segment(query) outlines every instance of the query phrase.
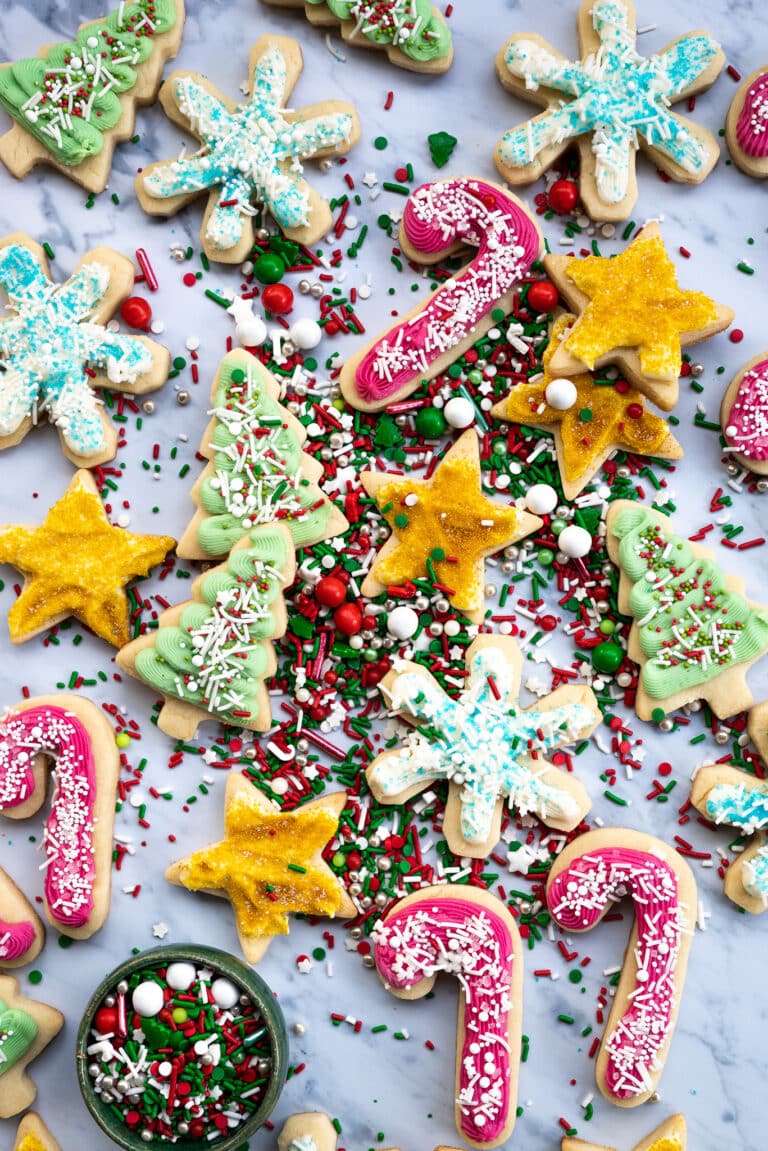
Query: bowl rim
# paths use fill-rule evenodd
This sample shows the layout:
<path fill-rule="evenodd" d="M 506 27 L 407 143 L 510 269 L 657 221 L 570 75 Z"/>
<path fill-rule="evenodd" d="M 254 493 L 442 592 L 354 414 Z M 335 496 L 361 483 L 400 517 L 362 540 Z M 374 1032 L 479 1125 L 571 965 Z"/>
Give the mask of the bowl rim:
<path fill-rule="evenodd" d="M 287 1076 L 288 1062 L 288 1032 L 282 1010 L 272 990 L 263 978 L 241 959 L 219 949 L 196 943 L 181 943 L 152 948 L 125 960 L 105 976 L 90 997 L 78 1028 L 76 1043 L 76 1073 L 82 1097 L 88 1112 L 104 1133 L 125 1151 L 146 1151 L 151 1147 L 178 1147 L 186 1151 L 235 1151 L 265 1123 L 278 1101 Z M 103 999 L 117 983 L 143 968 L 166 966 L 173 961 L 191 961 L 212 966 L 223 975 L 238 982 L 257 1003 L 269 1029 L 272 1043 L 272 1075 L 260 1108 L 229 1135 L 214 1143 L 207 1139 L 148 1143 L 133 1133 L 104 1108 L 95 1093 L 87 1070 L 89 1060 L 87 1049 L 92 1021 Z"/>

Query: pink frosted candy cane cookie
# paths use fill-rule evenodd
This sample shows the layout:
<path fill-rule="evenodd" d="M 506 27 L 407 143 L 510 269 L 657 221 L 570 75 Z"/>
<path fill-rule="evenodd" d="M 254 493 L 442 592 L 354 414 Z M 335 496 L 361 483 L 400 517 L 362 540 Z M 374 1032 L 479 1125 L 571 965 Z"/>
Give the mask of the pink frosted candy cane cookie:
<path fill-rule="evenodd" d="M 726 140 L 730 154 L 735 164 L 748 175 L 758 178 L 768 178 L 768 65 L 764 65 L 754 71 L 740 84 L 730 106 L 726 121 Z"/>
<path fill-rule="evenodd" d="M 768 352 L 760 354 L 745 364 L 733 378 L 723 397 L 720 412 L 721 426 L 733 459 L 743 467 L 758 475 L 768 475 Z M 768 87 L 768 75 L 765 82 Z M 768 136 L 765 143 L 768 148 Z"/>
<path fill-rule="evenodd" d="M 8 874 L 0 867 L 0 970 L 11 969 L 32 962 L 39 953 L 44 943 L 45 931 L 42 922 L 27 899 Z"/>
<path fill-rule="evenodd" d="M 416 999 L 428 994 L 440 972 L 456 975 L 461 985 L 457 1031 L 455 1124 L 464 1142 L 476 1148 L 494 1148 L 509 1138 L 515 1123 L 522 1017 L 522 947 L 516 923 L 507 908 L 494 896 L 484 890 L 456 885 L 427 887 L 404 898 L 379 923 L 374 932 L 374 957 L 380 976 L 389 990 L 402 999 Z"/>
<path fill-rule="evenodd" d="M 64 694 L 31 698 L 9 711 L 0 721 L 0 813 L 14 819 L 27 818 L 40 808 L 46 795 L 45 772 L 50 763 L 54 780 L 53 798 L 45 829 L 45 907 L 48 921 L 62 933 L 75 938 L 88 938 L 103 925 L 110 906 L 112 835 L 119 768 L 119 758 L 111 726 L 97 705 L 79 696 Z"/>
<path fill-rule="evenodd" d="M 406 203 L 398 241 L 406 257 L 421 264 L 436 264 L 468 245 L 478 248 L 473 261 L 459 274 L 445 281 L 432 295 L 344 364 L 340 378 L 342 392 L 351 405 L 364 411 L 377 411 L 411 394 L 423 380 L 430 380 L 444 371 L 494 323 L 492 312 L 511 312 L 514 291 L 540 253 L 543 242 L 537 225 L 516 197 L 490 181 L 463 176 L 437 181 L 417 188 Z"/>
<path fill-rule="evenodd" d="M 555 922 L 567 932 L 582 932 L 593 928 L 624 895 L 631 895 L 635 910 L 635 922 L 630 936 L 620 979 L 596 1063 L 596 1081 L 603 1096 L 619 1106 L 632 1107 L 647 1101 L 656 1089 L 663 1070 L 677 1016 L 697 911 L 697 891 L 692 871 L 676 852 L 654 836 L 626 829 L 607 828 L 580 835 L 558 857 L 551 870 L 546 889 L 548 908 Z"/>

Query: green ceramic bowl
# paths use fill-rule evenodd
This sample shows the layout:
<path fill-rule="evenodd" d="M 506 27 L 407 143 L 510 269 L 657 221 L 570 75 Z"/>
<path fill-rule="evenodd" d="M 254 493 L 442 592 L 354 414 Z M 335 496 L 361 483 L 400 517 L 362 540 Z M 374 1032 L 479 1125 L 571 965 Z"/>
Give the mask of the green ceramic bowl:
<path fill-rule="evenodd" d="M 78 1031 L 76 1056 L 78 1081 L 87 1109 L 104 1133 L 126 1151 L 146 1151 L 153 1147 L 175 1147 L 182 1151 L 235 1151 L 264 1124 L 276 1105 L 286 1079 L 288 1060 L 287 1030 L 282 1012 L 269 986 L 243 962 L 219 950 L 194 944 L 184 944 L 157 948 L 142 953 L 119 966 L 105 978 L 90 999 Z M 162 1140 L 145 1141 L 114 1114 L 95 1091 L 87 1068 L 92 1059 L 86 1052 L 92 1041 L 90 1032 L 96 1012 L 118 983 L 143 968 L 164 967 L 174 962 L 188 962 L 209 967 L 230 980 L 256 1003 L 268 1029 L 271 1041 L 271 1079 L 260 1107 L 236 1129 L 217 1140 L 181 1138 L 174 1144 Z"/>

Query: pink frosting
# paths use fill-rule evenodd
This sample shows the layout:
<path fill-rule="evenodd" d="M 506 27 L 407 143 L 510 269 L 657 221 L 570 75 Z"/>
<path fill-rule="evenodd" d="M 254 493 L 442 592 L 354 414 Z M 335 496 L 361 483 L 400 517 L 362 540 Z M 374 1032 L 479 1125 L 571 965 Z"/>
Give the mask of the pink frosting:
<path fill-rule="evenodd" d="M 54 795 L 45 830 L 46 867 L 45 894 L 52 917 L 63 926 L 78 927 L 86 923 L 93 908 L 93 885 L 95 874 L 93 855 L 93 813 L 96 782 L 94 758 L 89 732 L 75 715 L 58 706 L 34 707 L 10 715 L 0 725 L 0 810 L 18 805 L 30 798 L 34 791 L 33 760 L 39 752 L 56 758 Z"/>
<path fill-rule="evenodd" d="M 19 959 L 32 947 L 36 937 L 34 924 L 29 921 L 21 921 L 17 923 L 8 923 L 0 918 L 0 962 Z"/>
<path fill-rule="evenodd" d="M 749 87 L 737 121 L 736 134 L 738 145 L 747 156 L 754 158 L 764 158 L 768 153 L 768 73 L 762 73 Z"/>
<path fill-rule="evenodd" d="M 387 916 L 375 931 L 374 957 L 379 970 L 388 985 L 402 990 L 444 971 L 459 977 L 465 996 L 464 1032 L 459 1053 L 459 1099 L 462 1135 L 477 1142 L 492 1142 L 504 1131 L 513 1102 L 510 1091 L 511 1059 L 519 1059 L 519 1051 L 509 1052 L 509 1019 L 513 1008 L 511 989 L 514 958 L 514 943 L 507 918 L 488 909 L 487 905 L 461 898 L 447 898 L 428 894 Z"/>
<path fill-rule="evenodd" d="M 413 193 L 406 205 L 402 224 L 409 242 L 418 252 L 428 256 L 448 251 L 458 240 L 479 247 L 474 260 L 460 276 L 443 284 L 417 315 L 399 324 L 373 343 L 357 367 L 355 378 L 359 395 L 370 402 L 384 400 L 415 379 L 428 374 L 435 360 L 461 343 L 539 256 L 540 240 L 533 222 L 513 199 L 483 180 L 458 178 L 424 185 Z"/>
<path fill-rule="evenodd" d="M 627 1010 L 604 1042 L 607 1052 L 606 1085 L 611 1094 L 621 1100 L 630 1099 L 653 1089 L 649 1074 L 661 1069 L 665 1046 L 672 1032 L 675 1004 L 680 994 L 676 966 L 684 920 L 678 902 L 677 872 L 662 858 L 647 852 L 613 847 L 593 850 L 577 858 L 552 881 L 546 896 L 553 919 L 566 930 L 583 930 L 593 927 L 623 894 L 632 893 L 638 938 L 635 954 L 639 977 Z"/>
<path fill-rule="evenodd" d="M 728 445 L 747 457 L 757 461 L 768 461 L 768 358 L 758 363 L 743 375 L 736 396 L 728 414 L 724 434 Z"/>

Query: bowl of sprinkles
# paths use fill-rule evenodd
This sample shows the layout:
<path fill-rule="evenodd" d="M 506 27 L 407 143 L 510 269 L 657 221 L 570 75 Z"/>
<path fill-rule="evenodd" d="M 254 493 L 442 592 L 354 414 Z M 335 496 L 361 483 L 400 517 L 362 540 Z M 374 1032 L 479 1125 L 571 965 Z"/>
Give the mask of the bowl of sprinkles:
<path fill-rule="evenodd" d="M 113 1141 L 128 1151 L 174 1143 L 188 1151 L 233 1151 L 263 1125 L 277 1102 L 286 1078 L 288 1055 L 287 1033 L 282 1013 L 269 986 L 241 961 L 219 950 L 190 944 L 158 948 L 139 954 L 110 973 L 92 996 L 79 1029 L 77 1043 L 77 1074 L 83 1097 L 92 1117 Z"/>

